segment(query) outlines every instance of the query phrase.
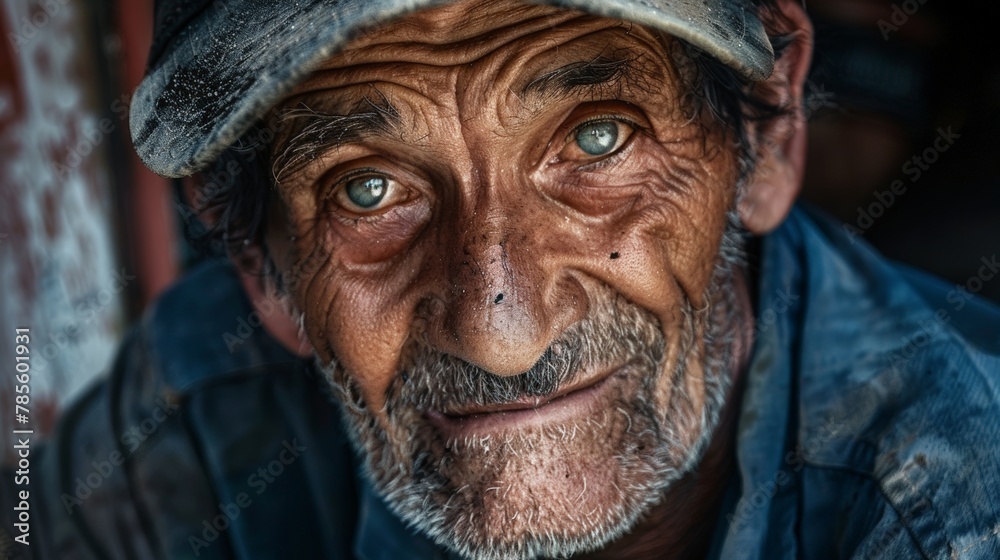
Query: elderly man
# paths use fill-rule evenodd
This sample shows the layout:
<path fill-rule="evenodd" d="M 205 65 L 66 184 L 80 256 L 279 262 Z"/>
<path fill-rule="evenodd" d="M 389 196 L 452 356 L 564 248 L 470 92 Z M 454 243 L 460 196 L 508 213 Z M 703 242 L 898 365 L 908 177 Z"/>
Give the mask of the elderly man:
<path fill-rule="evenodd" d="M 858 240 L 793 204 L 803 172 L 802 90 L 811 52 L 811 24 L 793 0 L 568 0 L 531 4 L 509 1 L 160 2 L 151 69 L 132 106 L 132 132 L 138 151 L 153 170 L 170 177 L 195 175 L 184 210 L 206 220 L 196 238 L 222 247 L 240 264 L 203 266 L 162 299 L 128 340 L 110 381 L 91 392 L 67 419 L 45 459 L 43 539 L 62 557 L 77 558 L 649 558 L 994 558 L 1000 553 L 997 311 L 977 301 L 954 310 L 937 281 L 886 263 Z"/>

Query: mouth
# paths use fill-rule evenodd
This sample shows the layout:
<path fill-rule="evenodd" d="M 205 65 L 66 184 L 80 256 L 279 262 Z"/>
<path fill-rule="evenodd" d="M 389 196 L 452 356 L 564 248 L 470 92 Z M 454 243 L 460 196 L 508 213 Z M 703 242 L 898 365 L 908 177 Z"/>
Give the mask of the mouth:
<path fill-rule="evenodd" d="M 474 434 L 483 435 L 579 419 L 598 410 L 605 394 L 609 391 L 613 378 L 619 377 L 627 366 L 622 366 L 560 389 L 546 396 L 529 397 L 494 405 L 469 405 L 446 411 L 427 410 L 424 414 L 430 423 L 447 437 L 461 437 Z"/>

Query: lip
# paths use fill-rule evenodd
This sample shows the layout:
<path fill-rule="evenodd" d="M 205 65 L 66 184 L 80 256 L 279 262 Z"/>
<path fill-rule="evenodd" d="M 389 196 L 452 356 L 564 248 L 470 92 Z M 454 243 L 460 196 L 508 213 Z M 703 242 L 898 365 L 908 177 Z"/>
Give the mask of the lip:
<path fill-rule="evenodd" d="M 580 418 L 593 410 L 611 385 L 610 380 L 626 366 L 611 369 L 603 375 L 567 387 L 547 396 L 527 398 L 492 406 L 475 406 L 465 407 L 458 411 L 446 413 L 440 411 L 428 410 L 424 414 L 433 426 L 449 437 L 494 433 Z"/>

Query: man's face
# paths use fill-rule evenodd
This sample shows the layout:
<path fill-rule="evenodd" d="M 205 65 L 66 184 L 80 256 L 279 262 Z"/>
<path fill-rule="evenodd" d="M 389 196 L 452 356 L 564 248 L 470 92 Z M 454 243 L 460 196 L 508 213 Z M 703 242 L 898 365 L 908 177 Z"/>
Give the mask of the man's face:
<path fill-rule="evenodd" d="M 719 256 L 722 243 L 734 246 L 727 216 L 735 203 L 737 169 L 732 143 L 692 113 L 676 61 L 677 44 L 636 25 L 550 8 L 498 2 L 463 2 L 410 16 L 354 41 L 293 92 L 275 113 L 286 134 L 275 161 L 284 213 L 294 243 L 280 263 L 321 262 L 291 292 L 319 361 L 341 394 L 356 443 L 364 453 L 372 480 L 400 515 L 453 549 L 483 558 L 570 554 L 601 546 L 626 532 L 669 486 L 696 464 L 726 395 L 733 316 L 730 262 Z"/>

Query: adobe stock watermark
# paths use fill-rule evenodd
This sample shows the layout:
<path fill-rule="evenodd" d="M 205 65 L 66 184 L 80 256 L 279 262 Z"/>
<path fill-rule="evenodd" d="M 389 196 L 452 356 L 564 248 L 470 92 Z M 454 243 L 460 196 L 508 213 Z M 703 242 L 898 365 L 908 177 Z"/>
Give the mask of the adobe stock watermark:
<path fill-rule="evenodd" d="M 123 94 L 111 103 L 110 107 L 112 112 L 116 114 L 118 122 L 108 117 L 101 118 L 96 125 L 81 132 L 75 146 L 71 147 L 63 162 L 53 162 L 53 169 L 59 179 L 65 179 L 103 144 L 118 128 L 118 123 L 125 122 L 128 117 L 130 98 L 129 94 Z"/>
<path fill-rule="evenodd" d="M 40 31 L 45 27 L 65 8 L 69 5 L 71 0 L 43 0 L 37 4 L 42 9 L 33 11 L 30 16 L 24 16 L 12 26 L 15 30 L 8 32 L 8 40 L 12 46 L 15 53 L 20 54 L 21 50 L 37 37 Z"/>
<path fill-rule="evenodd" d="M 793 449 L 788 451 L 783 458 L 785 467 L 778 469 L 770 480 L 758 482 L 752 493 L 747 493 L 740 499 L 732 513 L 725 515 L 729 525 L 729 533 L 734 534 L 748 523 L 756 512 L 767 505 L 773 497 L 777 495 L 781 488 L 793 481 L 795 475 L 803 469 L 808 461 L 826 445 L 840 434 L 844 427 L 827 417 L 814 433 Z"/>
<path fill-rule="evenodd" d="M 977 274 L 968 278 L 964 284 L 956 284 L 954 288 L 946 295 L 946 301 L 954 305 L 955 311 L 959 311 L 965 307 L 984 287 L 986 283 L 994 279 L 1000 272 L 1000 261 L 998 261 L 997 255 L 994 254 L 989 257 L 983 256 L 980 260 L 981 266 L 977 269 Z"/>
<path fill-rule="evenodd" d="M 254 330 L 262 326 L 266 318 L 270 317 L 274 312 L 278 308 L 279 304 L 274 297 L 265 297 L 254 301 L 254 309 L 245 317 L 237 317 L 236 322 L 236 327 L 233 332 L 228 331 L 223 333 L 222 337 L 228 351 L 232 354 L 253 335 Z"/>
<path fill-rule="evenodd" d="M 254 302 L 255 308 L 245 317 L 236 317 L 236 328 L 221 335 L 228 352 L 233 353 L 254 334 L 255 329 L 262 327 L 266 319 L 284 306 L 281 294 L 269 294 Z M 278 279 L 282 293 L 289 293 L 294 291 L 302 281 L 312 276 L 319 268 L 325 257 L 323 253 L 315 251 L 305 260 L 295 265 L 290 269 L 282 272 Z"/>
<path fill-rule="evenodd" d="M 44 370 L 55 357 L 79 337 L 85 327 L 96 319 L 101 311 L 109 306 L 114 300 L 116 295 L 125 290 L 129 283 L 135 280 L 136 276 L 128 274 L 126 268 L 122 267 L 119 271 L 111 271 L 111 284 L 84 298 L 75 307 L 75 317 L 67 323 L 56 329 L 48 335 L 49 340 L 39 351 L 35 357 L 34 368 Z"/>
<path fill-rule="evenodd" d="M 223 168 L 211 168 L 205 171 L 202 175 L 204 183 L 194 190 L 190 204 L 178 200 L 175 206 L 182 220 L 187 226 L 202 213 L 206 210 L 216 197 L 229 191 L 236 185 L 240 177 L 244 172 L 253 173 L 255 161 L 259 156 L 258 150 L 251 148 L 258 146 L 271 144 L 277 133 L 269 128 L 259 128 L 246 133 L 240 140 L 250 147 L 243 151 L 243 161 L 228 160 Z"/>
<path fill-rule="evenodd" d="M 221 534 L 228 530 L 234 521 L 238 519 L 244 510 L 252 506 L 253 500 L 250 493 L 246 491 L 241 491 L 235 496 L 233 501 L 224 504 L 220 503 L 218 507 L 220 513 L 210 520 L 203 520 L 200 538 L 196 535 L 190 535 L 187 540 L 195 556 L 199 558 L 203 549 L 207 548 L 219 538 Z M 307 448 L 298 444 L 297 439 L 290 441 L 286 440 L 282 442 L 282 447 L 276 458 L 256 471 L 247 478 L 246 485 L 258 496 L 264 493 L 270 484 L 283 474 L 285 468 L 295 462 Z"/>
<path fill-rule="evenodd" d="M 779 316 L 788 312 L 800 300 L 800 296 L 792 293 L 790 289 L 786 286 L 783 290 L 779 289 L 775 289 L 775 296 L 774 300 L 768 309 L 759 312 L 754 325 L 753 337 L 750 343 L 755 343 L 761 335 L 773 328 L 777 323 Z"/>
<path fill-rule="evenodd" d="M 804 91 L 801 109 L 801 115 L 804 121 L 809 122 L 818 113 L 827 109 L 837 109 L 837 105 L 835 93 L 830 91 L 826 90 L 825 83 L 818 83 L 808 79 L 804 86 Z M 784 147 L 779 139 L 767 136 L 762 147 L 762 153 L 779 152 L 783 151 Z"/>
<path fill-rule="evenodd" d="M 945 300 L 952 305 L 952 309 L 941 308 L 937 309 L 931 318 L 926 318 L 918 322 L 919 327 L 917 331 L 906 336 L 901 340 L 899 346 L 888 354 L 890 365 L 894 369 L 903 367 L 918 354 L 919 350 L 930 343 L 936 334 L 942 331 L 952 318 L 951 313 L 961 311 L 975 295 L 983 289 L 986 283 L 1000 275 L 1000 261 L 994 253 L 989 257 L 981 257 L 980 261 L 981 265 L 976 274 L 968 278 L 965 283 L 956 285 L 946 296 Z"/>
<path fill-rule="evenodd" d="M 825 83 L 817 83 L 809 79 L 806 83 L 806 94 L 804 95 L 803 110 L 803 117 L 807 122 L 818 112 L 824 109 L 831 109 L 837 107 L 835 92 L 826 91 Z"/>
<path fill-rule="evenodd" d="M 115 449 L 108 454 L 107 458 L 100 461 L 91 461 L 92 470 L 84 476 L 78 477 L 74 481 L 76 485 L 72 494 L 63 493 L 60 498 L 69 515 L 73 515 L 74 509 L 82 505 L 88 499 L 110 478 L 117 468 L 124 464 L 127 458 L 136 453 L 140 448 L 159 428 L 163 424 L 175 414 L 179 406 L 176 402 L 169 402 L 161 396 L 156 401 L 156 406 L 145 419 L 122 432 L 119 441 L 125 448 L 124 452 Z"/>
<path fill-rule="evenodd" d="M 889 40 L 890 33 L 898 31 L 904 25 L 909 21 L 910 17 L 914 15 L 928 0 L 905 0 L 900 4 L 892 3 L 891 8 L 892 12 L 888 20 L 880 19 L 876 22 L 885 42 Z"/>
<path fill-rule="evenodd" d="M 874 192 L 875 200 L 866 206 L 857 208 L 857 217 L 854 224 L 844 223 L 843 228 L 852 243 L 856 242 L 856 237 L 864 235 L 885 212 L 894 205 L 898 198 L 907 192 L 907 183 L 899 178 L 891 183 L 887 190 Z M 947 151 L 961 138 L 961 134 L 954 132 L 950 126 L 946 128 L 942 127 L 937 130 L 937 136 L 930 145 L 919 154 L 913 156 L 904 163 L 901 169 L 902 173 L 908 177 L 911 184 L 917 182 L 930 167 L 939 160 L 942 154 Z"/>

